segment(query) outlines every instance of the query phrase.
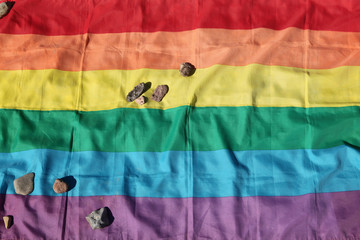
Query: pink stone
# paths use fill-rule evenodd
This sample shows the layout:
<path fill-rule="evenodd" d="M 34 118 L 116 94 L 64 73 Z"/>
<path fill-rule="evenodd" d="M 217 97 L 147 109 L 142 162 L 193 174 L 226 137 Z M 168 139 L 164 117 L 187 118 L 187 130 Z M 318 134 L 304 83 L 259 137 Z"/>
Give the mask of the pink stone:
<path fill-rule="evenodd" d="M 135 100 L 136 103 L 140 105 L 141 105 L 145 104 L 146 100 L 144 96 L 141 96 Z"/>

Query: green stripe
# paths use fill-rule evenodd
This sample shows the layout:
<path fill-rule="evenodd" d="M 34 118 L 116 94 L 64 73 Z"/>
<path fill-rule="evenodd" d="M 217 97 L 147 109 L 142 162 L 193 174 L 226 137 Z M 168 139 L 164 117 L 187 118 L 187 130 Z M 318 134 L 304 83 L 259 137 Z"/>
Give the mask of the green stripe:
<path fill-rule="evenodd" d="M 294 149 L 311 148 L 315 149 L 332 147 L 348 143 L 360 147 L 360 107 L 319 108 L 290 108 L 222 107 L 194 108 L 185 106 L 168 110 L 148 109 L 117 109 L 105 111 L 88 112 L 66 111 L 48 111 L 0 110 L 0 152 L 13 152 L 34 149 L 52 149 L 68 151 L 94 151 L 121 152 L 183 150 L 208 151 L 224 149 L 230 149 L 235 151 L 244 150 Z"/>

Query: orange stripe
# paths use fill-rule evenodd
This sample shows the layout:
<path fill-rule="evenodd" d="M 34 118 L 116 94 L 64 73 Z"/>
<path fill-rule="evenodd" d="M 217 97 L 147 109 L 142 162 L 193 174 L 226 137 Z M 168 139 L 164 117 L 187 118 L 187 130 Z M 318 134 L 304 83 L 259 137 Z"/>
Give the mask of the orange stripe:
<path fill-rule="evenodd" d="M 305 30 L 290 28 L 283 30 L 274 30 L 261 28 L 250 30 L 200 29 L 182 32 L 128 33 L 76 35 L 66 36 L 18 35 L 0 34 L 0 69 L 5 70 L 34 69 L 56 69 L 69 71 L 122 69 L 127 70 L 144 68 L 159 69 L 178 69 L 181 62 L 188 61 L 193 63 L 199 68 L 206 68 L 216 64 L 240 66 L 256 63 L 267 65 L 277 65 L 301 68 L 320 69 L 327 69 L 342 66 L 360 66 L 360 33 Z M 83 58 L 84 48 L 86 50 Z"/>

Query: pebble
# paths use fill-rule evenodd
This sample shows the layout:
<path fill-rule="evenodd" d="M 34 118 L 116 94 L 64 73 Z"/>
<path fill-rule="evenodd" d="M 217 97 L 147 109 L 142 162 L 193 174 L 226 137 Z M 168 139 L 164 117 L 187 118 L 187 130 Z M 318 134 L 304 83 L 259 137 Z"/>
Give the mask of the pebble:
<path fill-rule="evenodd" d="M 141 96 L 135 100 L 136 103 L 140 105 L 141 105 L 145 104 L 146 100 L 147 99 L 143 96 Z"/>
<path fill-rule="evenodd" d="M 8 1 L 6 2 L 4 2 L 0 3 L 0 19 L 4 17 L 8 14 L 15 3 L 16 2 Z"/>
<path fill-rule="evenodd" d="M 64 193 L 68 191 L 69 187 L 67 183 L 60 179 L 56 179 L 53 186 L 53 190 L 57 193 L 59 194 Z"/>
<path fill-rule="evenodd" d="M 151 97 L 151 99 L 158 102 L 162 101 L 162 100 L 169 90 L 169 87 L 166 85 L 158 85 L 154 91 Z"/>
<path fill-rule="evenodd" d="M 190 76 L 194 74 L 196 70 L 195 66 L 188 62 L 184 62 L 186 63 L 182 63 L 180 67 L 180 72 L 182 76 L 186 77 Z"/>
<path fill-rule="evenodd" d="M 114 219 L 112 214 L 109 208 L 107 207 L 103 207 L 105 208 L 102 208 L 95 210 L 89 214 L 86 218 L 86 219 L 90 225 L 93 230 L 103 228 L 108 226 L 112 223 Z"/>
<path fill-rule="evenodd" d="M 15 192 L 18 194 L 23 195 L 27 195 L 33 192 L 34 188 L 34 180 L 35 174 L 33 173 L 29 173 L 27 174 L 14 180 L 14 184 Z"/>
<path fill-rule="evenodd" d="M 9 229 L 13 224 L 13 216 L 9 216 L 11 215 L 7 216 L 4 216 L 3 219 L 5 226 L 6 229 Z"/>
<path fill-rule="evenodd" d="M 126 98 L 128 102 L 133 102 L 133 101 L 141 96 L 145 89 L 145 83 L 143 82 L 134 87 L 134 89 L 128 93 L 127 98 Z"/>

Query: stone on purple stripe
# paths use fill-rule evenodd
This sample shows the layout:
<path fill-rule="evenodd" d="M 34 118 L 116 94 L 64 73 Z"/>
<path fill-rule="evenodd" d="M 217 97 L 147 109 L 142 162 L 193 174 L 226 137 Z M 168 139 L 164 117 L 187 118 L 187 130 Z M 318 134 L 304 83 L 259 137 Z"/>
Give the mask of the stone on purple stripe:
<path fill-rule="evenodd" d="M 3 216 L 3 218 L 4 224 L 6 229 L 9 229 L 13 224 L 13 216 L 9 215 L 7 216 Z"/>
<path fill-rule="evenodd" d="M 19 178 L 15 179 L 13 183 L 14 183 L 15 192 L 18 194 L 23 195 L 27 195 L 33 192 L 34 188 L 34 180 L 35 174 L 33 173 L 29 173 Z"/>
<path fill-rule="evenodd" d="M 114 218 L 109 208 L 107 207 L 103 207 L 105 208 L 102 208 L 95 210 L 89 214 L 86 218 L 90 225 L 93 230 L 103 228 L 109 226 L 113 222 Z"/>

